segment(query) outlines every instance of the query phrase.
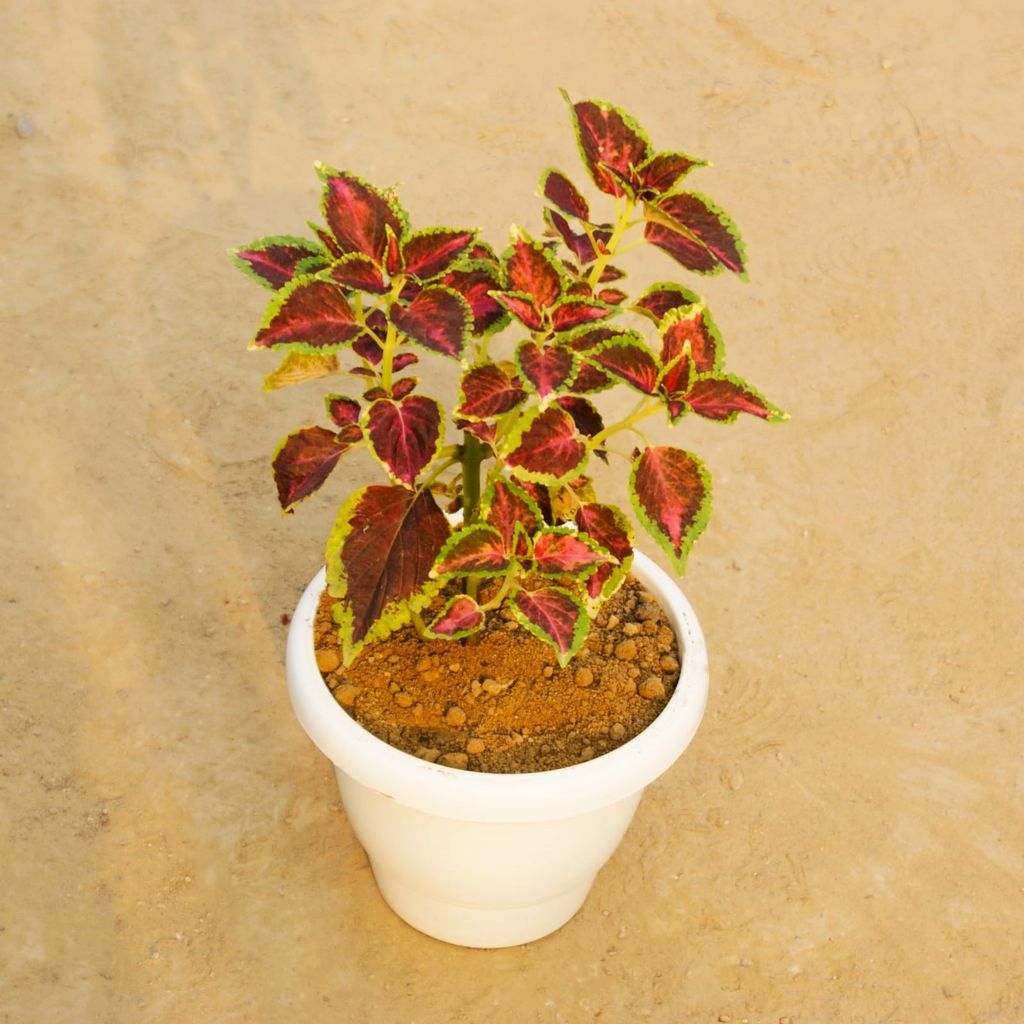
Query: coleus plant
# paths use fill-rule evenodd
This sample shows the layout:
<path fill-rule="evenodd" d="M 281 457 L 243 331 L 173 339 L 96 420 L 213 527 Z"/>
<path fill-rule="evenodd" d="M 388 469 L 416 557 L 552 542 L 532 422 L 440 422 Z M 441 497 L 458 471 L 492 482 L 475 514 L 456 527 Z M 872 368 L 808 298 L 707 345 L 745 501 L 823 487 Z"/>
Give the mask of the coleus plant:
<path fill-rule="evenodd" d="M 359 488 L 343 502 L 326 548 L 327 573 L 346 664 L 368 644 L 411 622 L 425 636 L 461 638 L 480 630 L 492 611 L 506 605 L 525 628 L 553 646 L 563 666 L 582 647 L 594 614 L 622 583 L 631 565 L 635 535 L 624 511 L 598 499 L 586 470 L 591 457 L 623 456 L 630 465 L 629 491 L 635 516 L 680 572 L 710 512 L 710 478 L 700 459 L 683 448 L 646 444 L 640 422 L 659 413 L 675 425 L 689 415 L 730 423 L 741 413 L 776 421 L 786 416 L 743 379 L 725 371 L 723 341 L 703 299 L 680 283 L 658 282 L 630 299 L 617 261 L 637 244 L 653 244 L 687 270 L 705 276 L 725 269 L 745 277 L 744 246 L 730 218 L 703 194 L 688 189 L 689 173 L 706 163 L 680 151 L 657 151 L 637 121 L 615 106 L 594 100 L 573 103 L 566 95 L 583 165 L 611 210 L 599 216 L 565 173 L 549 168 L 540 179 L 546 231 L 539 239 L 517 229 L 500 257 L 470 229 L 439 227 L 414 230 L 393 189 L 378 189 L 355 175 L 320 165 L 323 224 L 310 224 L 312 237 L 273 236 L 232 251 L 239 267 L 275 292 L 250 348 L 282 351 L 285 359 L 265 380 L 265 390 L 345 372 L 356 379 L 358 396 L 332 392 L 325 397 L 328 426 L 306 426 L 284 437 L 272 459 L 278 497 L 286 512 L 319 488 L 345 454 L 363 447 L 377 459 L 388 481 Z M 420 392 L 412 369 L 424 353 L 446 360 L 459 381 L 458 403 L 449 418 L 439 401 Z M 593 396 L 614 386 L 633 392 L 636 402 L 624 417 L 608 422 Z M 645 442 L 622 451 L 615 445 L 624 434 Z"/>

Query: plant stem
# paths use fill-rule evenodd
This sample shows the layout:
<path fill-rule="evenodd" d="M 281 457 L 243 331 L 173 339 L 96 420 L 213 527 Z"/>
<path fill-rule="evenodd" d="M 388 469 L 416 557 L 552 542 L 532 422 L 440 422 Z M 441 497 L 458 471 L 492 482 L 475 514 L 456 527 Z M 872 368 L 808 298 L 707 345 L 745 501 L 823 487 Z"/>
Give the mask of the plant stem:
<path fill-rule="evenodd" d="M 397 300 L 405 283 L 405 278 L 401 275 L 392 279 L 392 288 L 385 301 L 386 313 L 388 317 L 388 326 L 383 348 L 381 385 L 384 390 L 390 393 L 392 386 L 392 366 L 398 339 L 398 333 L 389 316 L 391 307 Z"/>
<path fill-rule="evenodd" d="M 598 284 L 607 264 L 616 253 L 624 235 L 630 225 L 630 217 L 636 205 L 635 200 L 626 198 L 622 208 L 618 215 L 615 227 L 606 247 L 606 251 L 599 255 L 592 268 L 588 280 L 588 284 L 592 290 Z M 616 204 L 618 207 L 618 197 L 616 197 Z"/>
<path fill-rule="evenodd" d="M 480 473 L 483 456 L 483 447 L 479 439 L 467 431 L 463 438 L 462 471 L 462 485 L 464 524 L 469 525 L 475 522 L 478 515 L 481 492 L 480 483 Z"/>
<path fill-rule="evenodd" d="M 588 441 L 588 447 L 593 450 L 599 447 L 613 434 L 622 430 L 631 429 L 637 422 L 648 417 L 664 407 L 658 399 L 641 405 L 627 418 L 607 427 Z"/>

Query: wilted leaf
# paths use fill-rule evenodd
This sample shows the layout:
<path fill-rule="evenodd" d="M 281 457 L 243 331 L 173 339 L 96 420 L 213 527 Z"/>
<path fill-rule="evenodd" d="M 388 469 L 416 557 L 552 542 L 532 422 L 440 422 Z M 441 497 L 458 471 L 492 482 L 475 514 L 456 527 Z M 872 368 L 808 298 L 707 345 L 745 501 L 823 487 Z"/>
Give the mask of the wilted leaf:
<path fill-rule="evenodd" d="M 270 391 L 309 380 L 322 378 L 337 372 L 340 367 L 336 354 L 308 354 L 289 350 L 284 357 L 283 361 L 275 371 L 264 378 L 263 391 Z"/>

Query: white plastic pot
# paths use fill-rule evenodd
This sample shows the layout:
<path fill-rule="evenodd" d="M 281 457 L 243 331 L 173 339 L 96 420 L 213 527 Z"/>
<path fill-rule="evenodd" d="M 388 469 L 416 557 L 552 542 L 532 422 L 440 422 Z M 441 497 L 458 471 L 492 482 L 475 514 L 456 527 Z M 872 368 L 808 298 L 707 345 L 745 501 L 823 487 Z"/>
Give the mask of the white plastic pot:
<path fill-rule="evenodd" d="M 322 569 L 299 601 L 288 635 L 287 670 L 291 699 L 298 719 L 314 743 L 333 763 L 345 809 L 356 835 L 368 854 L 380 892 L 395 912 L 420 931 L 453 944 L 484 948 L 517 945 L 545 936 L 567 922 L 580 908 L 599 870 L 620 843 L 646 786 L 674 764 L 694 736 L 705 709 L 709 668 L 703 636 L 694 612 L 671 578 L 649 559 L 636 552 L 632 573 L 662 604 L 679 641 L 682 663 L 678 685 L 660 716 L 638 736 L 609 753 L 572 767 L 516 775 L 465 771 L 434 764 L 393 748 L 361 727 L 337 704 L 316 668 L 312 624 L 326 578 Z"/>

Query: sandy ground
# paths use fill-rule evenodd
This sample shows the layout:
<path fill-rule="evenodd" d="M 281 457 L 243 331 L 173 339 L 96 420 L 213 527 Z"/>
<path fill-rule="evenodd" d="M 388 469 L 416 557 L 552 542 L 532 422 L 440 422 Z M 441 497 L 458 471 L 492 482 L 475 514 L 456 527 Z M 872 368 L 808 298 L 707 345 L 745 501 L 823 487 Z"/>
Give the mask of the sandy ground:
<path fill-rule="evenodd" d="M 3 492 L 0 1019 L 15 1022 L 630 1022 L 1018 1022 L 1024 1019 L 1024 854 L 1021 677 L 1021 331 L 1024 13 L 1018 2 L 557 3 L 135 2 L 0 4 L 0 155 Z M 577 918 L 546 941 L 506 951 L 465 951 L 420 936 L 385 908 L 338 803 L 330 770 L 292 718 L 283 680 L 281 619 L 313 572 L 344 481 L 294 518 L 281 518 L 268 478 L 268 456 L 281 435 L 318 415 L 319 389 L 261 395 L 273 359 L 244 351 L 266 295 L 232 269 L 223 250 L 265 234 L 298 230 L 316 210 L 316 158 L 401 187 L 416 224 L 478 224 L 499 245 L 512 221 L 540 230 L 536 182 L 545 165 L 576 166 L 559 87 L 619 102 L 642 120 L 658 144 L 714 158 L 700 185 L 738 219 L 751 254 L 751 283 L 716 277 L 704 287 L 730 349 L 730 363 L 793 414 L 789 425 L 689 426 L 684 442 L 702 453 L 716 478 L 717 512 L 691 560 L 686 585 L 712 649 L 712 699 L 703 728 L 685 757 L 649 791 L 634 826 Z M 670 277 L 673 264 L 652 251 L 643 272 Z M 348 483 L 376 478 L 370 464 L 351 462 Z"/>

